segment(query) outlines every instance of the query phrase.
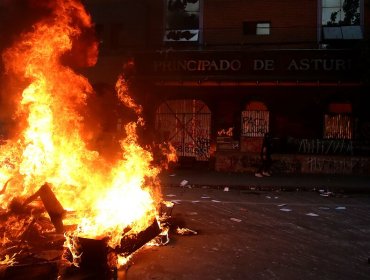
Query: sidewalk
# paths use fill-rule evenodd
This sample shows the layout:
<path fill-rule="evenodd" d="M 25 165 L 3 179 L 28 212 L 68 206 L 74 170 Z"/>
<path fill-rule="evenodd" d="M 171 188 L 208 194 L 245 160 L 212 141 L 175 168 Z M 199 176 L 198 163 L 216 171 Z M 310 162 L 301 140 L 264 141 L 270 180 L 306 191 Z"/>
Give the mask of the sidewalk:
<path fill-rule="evenodd" d="M 320 190 L 331 191 L 362 192 L 370 192 L 370 176 L 358 175 L 308 174 L 274 174 L 270 177 L 265 177 L 259 178 L 254 176 L 254 174 L 236 173 L 228 173 L 218 172 L 211 170 L 193 169 L 178 169 L 171 171 L 164 171 L 160 176 L 161 181 L 163 186 L 172 187 L 181 186 L 181 183 L 193 187 L 234 188 L 252 190 L 303 190 Z"/>

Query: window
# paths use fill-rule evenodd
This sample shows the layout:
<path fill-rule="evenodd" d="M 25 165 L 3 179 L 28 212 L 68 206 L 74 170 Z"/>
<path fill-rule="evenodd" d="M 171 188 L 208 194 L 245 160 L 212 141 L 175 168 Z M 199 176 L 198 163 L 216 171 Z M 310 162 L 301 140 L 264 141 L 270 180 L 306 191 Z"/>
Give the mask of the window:
<path fill-rule="evenodd" d="M 361 26 L 361 0 L 322 0 L 322 12 L 321 23 L 323 27 L 322 31 L 323 39 L 333 40 L 344 39 L 362 39 L 363 37 Z"/>
<path fill-rule="evenodd" d="M 270 35 L 270 23 L 266 22 L 267 23 L 257 23 L 256 28 L 256 35 Z"/>
<path fill-rule="evenodd" d="M 324 139 L 352 139 L 353 131 L 353 119 L 351 114 L 352 110 L 351 104 L 347 103 L 331 103 L 329 106 L 329 112 L 324 115 Z"/>
<path fill-rule="evenodd" d="M 246 35 L 270 35 L 270 29 L 271 23 L 269 22 L 258 22 L 246 21 L 244 22 L 243 23 L 243 34 Z"/>
<path fill-rule="evenodd" d="M 166 16 L 166 24 L 165 28 L 164 41 L 169 41 L 198 42 L 199 37 L 200 0 L 166 0 L 167 4 L 165 18 Z"/>

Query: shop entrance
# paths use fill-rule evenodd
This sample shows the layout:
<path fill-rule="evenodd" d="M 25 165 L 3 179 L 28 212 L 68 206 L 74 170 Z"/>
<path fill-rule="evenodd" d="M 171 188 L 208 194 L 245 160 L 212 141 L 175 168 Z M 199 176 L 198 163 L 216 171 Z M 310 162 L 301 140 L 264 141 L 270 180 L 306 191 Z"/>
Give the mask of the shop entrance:
<path fill-rule="evenodd" d="M 156 112 L 156 118 L 155 123 L 156 131 L 156 135 L 161 142 L 166 142 L 170 143 L 175 147 L 179 158 L 191 158 L 197 161 L 208 161 L 210 157 L 210 140 L 211 118 L 211 113 L 207 105 L 203 101 L 192 99 L 185 99 L 181 100 L 169 100 L 162 103 L 158 108 Z"/>

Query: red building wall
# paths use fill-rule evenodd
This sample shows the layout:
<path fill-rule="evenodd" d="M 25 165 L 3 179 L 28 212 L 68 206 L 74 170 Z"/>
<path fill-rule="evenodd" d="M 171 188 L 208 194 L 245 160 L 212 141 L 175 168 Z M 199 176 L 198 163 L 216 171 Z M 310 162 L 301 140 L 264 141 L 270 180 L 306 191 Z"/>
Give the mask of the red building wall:
<path fill-rule="evenodd" d="M 296 45 L 304 48 L 317 46 L 317 1 L 308 0 L 294 1 L 287 0 L 281 1 L 277 1 L 271 0 L 267 1 L 251 0 L 253 1 L 233 0 L 219 0 L 217 1 L 204 1 L 203 25 L 204 31 L 204 44 L 209 45 L 237 45 L 270 44 L 284 46 Z M 243 35 L 243 21 L 271 22 L 271 34 L 268 36 Z"/>

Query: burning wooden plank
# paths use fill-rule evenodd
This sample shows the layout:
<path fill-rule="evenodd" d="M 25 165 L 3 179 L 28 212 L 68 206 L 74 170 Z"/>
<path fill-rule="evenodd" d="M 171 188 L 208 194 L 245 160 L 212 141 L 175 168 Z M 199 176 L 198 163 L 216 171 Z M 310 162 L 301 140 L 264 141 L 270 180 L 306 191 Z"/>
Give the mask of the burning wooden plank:
<path fill-rule="evenodd" d="M 157 220 L 154 220 L 152 224 L 149 227 L 142 231 L 137 234 L 127 234 L 123 236 L 120 247 L 115 248 L 115 251 L 120 254 L 127 256 L 131 254 L 140 248 L 158 235 L 160 234 L 161 230 L 160 228 Z"/>
<path fill-rule="evenodd" d="M 144 230 L 136 234 L 130 234 L 129 231 L 123 234 L 120 247 L 112 248 L 108 246 L 108 238 L 99 239 L 95 239 L 80 237 L 68 236 L 66 237 L 71 239 L 69 243 L 73 248 L 68 247 L 65 251 L 64 257 L 71 265 L 72 261 L 75 265 L 66 267 L 60 272 L 62 276 L 81 276 L 89 274 L 93 274 L 96 278 L 97 274 L 102 279 L 109 279 L 106 277 L 111 277 L 117 269 L 118 263 L 117 264 L 118 255 L 125 257 L 127 257 L 139 249 L 160 234 L 161 230 L 157 220 L 154 220 L 152 224 Z M 72 260 L 75 256 L 79 260 Z M 80 268 L 76 268 L 77 265 Z"/>
<path fill-rule="evenodd" d="M 22 206 L 26 206 L 37 198 L 40 197 L 47 212 L 55 228 L 57 233 L 64 233 L 63 218 L 66 212 L 56 197 L 48 183 L 45 183 L 38 191 L 29 197 L 24 201 Z"/>

